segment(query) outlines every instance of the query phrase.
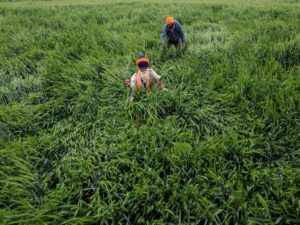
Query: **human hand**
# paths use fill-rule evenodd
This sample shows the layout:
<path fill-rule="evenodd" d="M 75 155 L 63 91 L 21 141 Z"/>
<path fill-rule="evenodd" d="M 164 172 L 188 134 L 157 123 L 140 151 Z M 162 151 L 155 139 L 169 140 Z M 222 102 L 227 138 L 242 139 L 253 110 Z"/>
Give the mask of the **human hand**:
<path fill-rule="evenodd" d="M 130 87 L 130 80 L 128 79 L 127 78 L 124 82 L 124 84 L 126 87 Z"/>
<path fill-rule="evenodd" d="M 167 48 L 167 42 L 166 41 L 162 41 L 161 44 L 162 48 Z"/>
<path fill-rule="evenodd" d="M 161 90 L 163 88 L 163 84 L 162 80 L 158 80 L 158 86 Z"/>

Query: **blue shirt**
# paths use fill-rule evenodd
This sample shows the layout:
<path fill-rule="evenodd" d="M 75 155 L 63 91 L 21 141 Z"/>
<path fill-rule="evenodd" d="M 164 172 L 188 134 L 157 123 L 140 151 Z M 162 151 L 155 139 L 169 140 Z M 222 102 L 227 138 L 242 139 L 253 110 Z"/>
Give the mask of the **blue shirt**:
<path fill-rule="evenodd" d="M 185 35 L 182 30 L 181 26 L 179 22 L 175 20 L 174 23 L 173 27 L 171 27 L 171 28 L 166 25 L 164 25 L 163 31 L 161 35 L 161 40 L 164 41 L 168 38 L 169 41 L 174 42 L 178 42 L 180 38 L 181 40 L 181 41 L 184 45 L 186 41 Z"/>

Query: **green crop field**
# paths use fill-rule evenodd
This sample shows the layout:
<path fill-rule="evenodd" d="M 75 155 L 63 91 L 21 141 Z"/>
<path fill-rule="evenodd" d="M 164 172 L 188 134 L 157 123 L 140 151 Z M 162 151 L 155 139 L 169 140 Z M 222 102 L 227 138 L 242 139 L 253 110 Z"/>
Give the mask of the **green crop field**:
<path fill-rule="evenodd" d="M 172 0 L 66 1 L 0 1 L 0 224 L 157 224 L 300 224 L 300 0 Z M 150 91 L 138 93 L 133 101 L 129 100 L 131 93 L 123 84 L 124 79 L 130 78 L 137 69 L 134 65 L 135 59 L 142 53 L 149 57 L 152 68 L 163 78 L 167 91 L 160 91 L 157 87 Z M 165 17 L 170 15 L 180 21 L 187 38 L 187 43 L 184 49 L 161 50 L 160 39 Z"/>

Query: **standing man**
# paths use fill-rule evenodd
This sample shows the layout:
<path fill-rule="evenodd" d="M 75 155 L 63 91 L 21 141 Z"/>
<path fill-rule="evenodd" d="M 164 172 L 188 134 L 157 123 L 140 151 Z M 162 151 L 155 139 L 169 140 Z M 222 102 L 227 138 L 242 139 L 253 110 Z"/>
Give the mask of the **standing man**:
<path fill-rule="evenodd" d="M 177 48 L 178 46 L 179 48 L 180 44 L 185 44 L 186 40 L 185 35 L 182 30 L 180 23 L 172 17 L 170 16 L 169 15 L 166 19 L 166 24 L 163 29 L 163 31 L 161 35 L 161 39 L 164 48 L 169 48 L 173 45 Z"/>

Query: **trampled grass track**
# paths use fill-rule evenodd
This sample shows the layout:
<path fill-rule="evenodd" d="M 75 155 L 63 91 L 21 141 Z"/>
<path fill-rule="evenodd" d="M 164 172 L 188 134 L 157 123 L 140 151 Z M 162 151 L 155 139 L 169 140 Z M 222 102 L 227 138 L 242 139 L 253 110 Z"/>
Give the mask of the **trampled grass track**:
<path fill-rule="evenodd" d="M 0 217 L 1 224 L 247 224 L 299 224 L 300 210 L 299 190 L 300 182 L 300 137 L 299 106 L 300 74 L 299 69 L 300 55 L 300 6 L 298 1 L 163 1 L 128 1 L 38 1 L 0 2 Z M 168 91 L 162 92 L 156 90 L 136 96 L 135 102 L 128 101 L 129 92 L 123 87 L 123 80 L 131 76 L 134 71 L 133 62 L 141 51 L 150 57 L 153 68 L 164 78 Z M 180 20 L 187 35 L 188 43 L 186 52 L 178 52 L 173 49 L 167 52 L 160 52 L 159 39 L 165 15 L 171 15 Z"/>

